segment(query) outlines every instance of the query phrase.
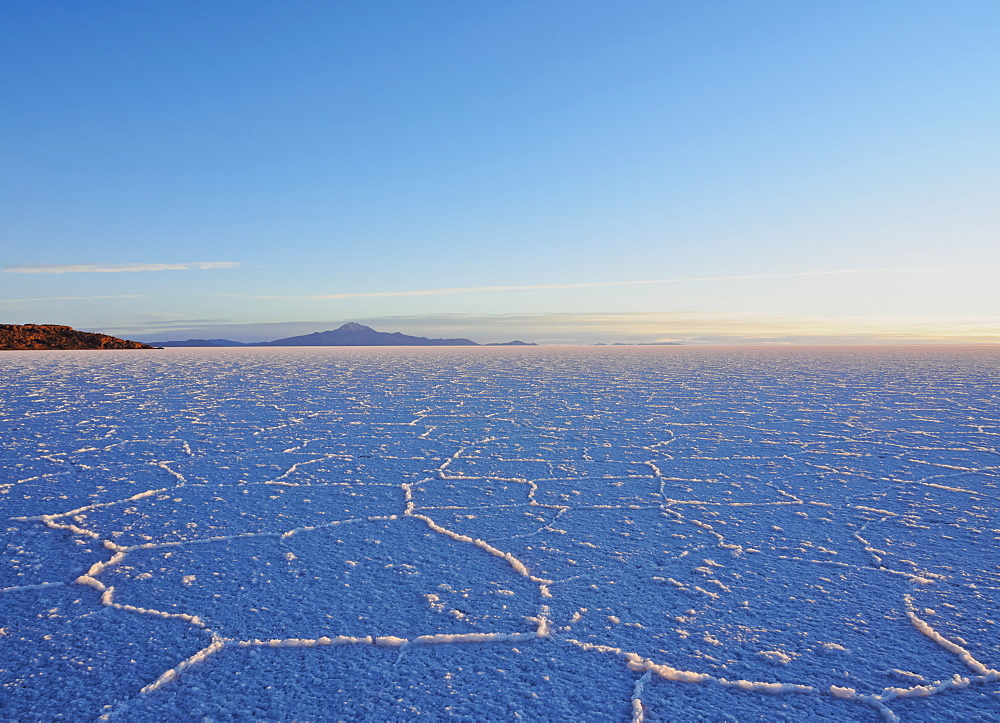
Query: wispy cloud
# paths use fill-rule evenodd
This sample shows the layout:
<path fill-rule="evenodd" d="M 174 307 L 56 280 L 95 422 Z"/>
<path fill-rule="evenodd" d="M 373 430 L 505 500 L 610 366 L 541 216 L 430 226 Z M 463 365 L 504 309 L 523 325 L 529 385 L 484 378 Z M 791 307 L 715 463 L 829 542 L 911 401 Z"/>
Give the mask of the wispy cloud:
<path fill-rule="evenodd" d="M 211 324 L 228 324 L 237 323 L 230 319 L 220 318 L 182 319 L 166 317 L 162 319 L 146 321 L 138 321 L 133 324 L 136 328 L 146 326 L 163 327 L 169 325 L 177 326 L 184 325 L 190 325 L 195 326 Z"/>
<path fill-rule="evenodd" d="M 0 299 L 0 305 L 18 305 L 28 303 L 32 303 L 56 301 L 100 300 L 115 299 L 132 299 L 143 298 L 144 295 L 136 294 L 126 294 L 122 295 L 108 295 L 74 296 L 38 297 L 29 298 L 9 299 Z"/>
<path fill-rule="evenodd" d="M 908 272 L 927 272 L 948 269 L 982 268 L 982 265 L 956 265 L 933 267 L 900 267 L 856 269 L 821 270 L 781 273 L 691 277 L 570 283 L 556 284 L 479 286 L 471 287 L 451 287 L 432 289 L 397 291 L 354 292 L 308 295 L 270 295 L 222 293 L 217 295 L 238 298 L 332 300 L 361 298 L 431 296 L 466 293 L 545 290 L 558 290 L 651 285 L 772 279 Z"/>
<path fill-rule="evenodd" d="M 114 273 L 152 271 L 229 269 L 240 266 L 239 262 L 220 261 L 216 262 L 160 263 L 89 264 L 52 264 L 12 265 L 4 268 L 2 273 L 33 274 L 92 273 Z"/>

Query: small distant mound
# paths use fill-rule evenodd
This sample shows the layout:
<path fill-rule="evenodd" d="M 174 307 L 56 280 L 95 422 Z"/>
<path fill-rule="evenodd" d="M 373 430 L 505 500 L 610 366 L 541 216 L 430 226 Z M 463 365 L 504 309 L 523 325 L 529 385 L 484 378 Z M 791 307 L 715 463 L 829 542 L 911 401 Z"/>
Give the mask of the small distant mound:
<path fill-rule="evenodd" d="M 507 342 L 500 342 L 488 343 L 484 346 L 537 346 L 536 343 L 525 342 L 521 340 L 514 340 Z"/>
<path fill-rule="evenodd" d="M 68 326 L 48 324 L 0 324 L 0 350 L 77 350 L 100 349 L 151 349 L 156 348 L 139 342 L 125 340 L 104 334 L 78 331 Z"/>

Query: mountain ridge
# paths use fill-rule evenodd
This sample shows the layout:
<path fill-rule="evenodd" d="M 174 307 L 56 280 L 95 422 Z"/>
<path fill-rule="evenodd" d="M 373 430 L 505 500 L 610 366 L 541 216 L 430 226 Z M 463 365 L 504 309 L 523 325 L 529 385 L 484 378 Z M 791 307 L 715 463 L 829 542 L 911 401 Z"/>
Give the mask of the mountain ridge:
<path fill-rule="evenodd" d="M 308 334 L 282 338 L 270 341 L 249 343 L 238 342 L 224 339 L 190 339 L 183 341 L 150 342 L 153 346 L 168 347 L 246 347 L 269 346 L 537 346 L 537 344 L 516 340 L 509 342 L 481 344 L 465 338 L 431 338 L 404 334 L 400 332 L 381 332 L 365 325 L 354 322 L 347 322 L 336 329 Z"/>
<path fill-rule="evenodd" d="M 337 329 L 290 337 L 254 344 L 254 346 L 477 346 L 476 342 L 464 338 L 438 339 L 407 335 L 400 332 L 379 332 L 367 326 L 353 322 L 347 322 Z"/>

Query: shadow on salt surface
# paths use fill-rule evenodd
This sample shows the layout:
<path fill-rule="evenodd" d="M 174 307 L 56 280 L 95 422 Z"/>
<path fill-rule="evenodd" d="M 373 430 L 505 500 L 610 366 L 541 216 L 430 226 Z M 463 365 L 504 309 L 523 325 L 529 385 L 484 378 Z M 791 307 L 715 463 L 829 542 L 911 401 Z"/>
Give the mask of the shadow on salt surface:
<path fill-rule="evenodd" d="M 538 503 L 559 506 L 575 507 L 580 506 L 596 506 L 659 505 L 663 499 L 660 495 L 660 481 L 652 477 L 638 478 L 591 478 L 581 477 L 568 480 L 542 480 L 537 483 L 537 489 L 533 497 Z"/>
<path fill-rule="evenodd" d="M 432 474 L 442 463 L 444 459 L 396 458 L 359 452 L 353 454 L 341 453 L 336 456 L 315 449 L 316 445 L 290 441 L 285 444 L 303 447 L 302 451 L 285 451 L 291 447 L 212 458 L 179 459 L 168 463 L 169 467 L 190 483 L 235 485 L 249 483 L 276 482 L 293 485 L 323 484 L 331 482 L 380 482 L 397 484 Z"/>
<path fill-rule="evenodd" d="M 871 522 L 862 534 L 873 550 L 873 555 L 886 567 L 945 581 L 953 585 L 985 586 L 1000 590 L 1000 578 L 995 561 L 998 555 L 998 533 L 996 529 L 971 528 L 941 520 L 928 523 L 928 518 L 909 518 L 895 517 Z"/>
<path fill-rule="evenodd" d="M 918 464 L 915 468 L 933 473 L 937 471 L 945 472 L 959 468 L 974 470 L 989 469 L 1000 470 L 1000 454 L 996 450 L 978 449 L 955 449 L 956 439 L 948 438 L 942 442 L 945 447 L 937 449 L 907 449 L 901 454 L 901 458 L 908 464 Z M 981 444 L 981 435 L 975 435 L 978 439 L 970 440 L 977 444 Z"/>
<path fill-rule="evenodd" d="M 977 473 L 962 473 L 953 475 L 929 477 L 918 483 L 901 482 L 897 484 L 896 501 L 903 511 L 921 516 L 929 521 L 959 525 L 1000 528 L 1000 509 L 995 504 L 1000 496 L 1000 476 Z"/>
<path fill-rule="evenodd" d="M 185 457 L 172 459 L 164 464 L 176 474 L 175 483 L 184 480 L 190 484 L 230 485 L 265 482 L 281 474 L 299 459 L 303 460 L 310 459 L 310 455 L 282 455 L 278 452 L 256 450 L 252 453 L 242 454 L 214 455 L 210 457 Z"/>
<path fill-rule="evenodd" d="M 714 433 L 706 429 L 699 431 L 685 431 L 685 425 L 672 424 L 676 415 L 671 414 L 659 422 L 663 427 L 674 429 L 676 435 L 668 444 L 657 447 L 657 455 L 648 458 L 672 457 L 676 459 L 747 459 L 752 460 L 765 456 L 769 458 L 779 458 L 785 455 L 795 455 L 802 452 L 804 443 L 801 439 L 800 430 L 796 429 L 792 434 L 783 430 L 756 430 L 755 438 L 749 438 L 732 429 L 725 433 Z M 689 419 L 696 426 L 705 425 L 705 418 L 697 415 Z"/>
<path fill-rule="evenodd" d="M 444 478 L 481 478 L 485 477 L 499 479 L 538 479 L 554 476 L 550 464 L 544 461 L 522 460 L 508 460 L 477 458 L 467 458 L 463 456 L 452 459 L 447 466 L 440 472 Z"/>
<path fill-rule="evenodd" d="M 809 471 L 808 467 L 792 459 L 783 458 L 773 459 L 707 458 L 675 458 L 665 459 L 653 459 L 652 463 L 659 469 L 662 476 L 669 480 L 733 480 L 738 481 L 744 479 L 772 481 L 800 471 Z"/>
<path fill-rule="evenodd" d="M 0 596 L 0 612 L 4 633 L 0 638 L 0 717 L 13 720 L 47 720 L 58 717 L 74 720 L 93 720 L 103 708 L 129 696 L 184 658 L 193 654 L 207 644 L 209 637 L 205 632 L 179 622 L 136 615 L 100 606 L 94 591 L 77 587 L 8 593 Z"/>
<path fill-rule="evenodd" d="M 1000 689 L 974 685 L 962 690 L 947 690 L 929 697 L 897 698 L 889 704 L 901 721 L 927 721 L 931 722 L 946 721 L 997 721 L 1000 708 Z"/>
<path fill-rule="evenodd" d="M 145 466 L 111 468 L 73 468 L 65 474 L 55 475 L 13 484 L 8 493 L 0 495 L 5 516 L 36 516 L 40 514 L 58 514 L 84 506 L 115 501 L 151 490 L 177 485 L 178 479 L 158 467 Z"/>
<path fill-rule="evenodd" d="M 687 505 L 703 503 L 707 506 L 716 505 L 734 505 L 757 506 L 781 504 L 786 505 L 800 503 L 795 498 L 781 494 L 779 485 L 774 482 L 766 482 L 755 479 L 742 478 L 738 480 L 723 479 L 701 480 L 664 480 L 662 489 L 663 501 L 668 506 L 682 503 Z"/>
<path fill-rule="evenodd" d="M 946 638 L 956 642 L 969 651 L 975 659 L 992 669 L 1000 669 L 1000 598 L 997 584 L 959 587 L 952 585 L 938 585 L 917 589 L 911 594 L 919 616 Z M 994 690 L 992 694 L 995 701 L 1000 705 L 1000 690 Z"/>
<path fill-rule="evenodd" d="M 70 584 L 96 562 L 106 560 L 109 552 L 93 539 L 67 535 L 66 531 L 49 529 L 32 522 L 21 522 L 6 519 L 0 538 L 0 589 L 57 582 Z"/>
<path fill-rule="evenodd" d="M 871 545 L 873 556 L 881 560 L 884 566 L 930 576 L 956 584 L 1000 586 L 1000 571 L 996 566 L 997 544 L 1000 539 L 1000 510 L 996 507 L 991 485 L 995 480 L 979 475 L 964 475 L 958 478 L 938 480 L 935 486 L 900 484 L 891 497 L 878 501 L 887 512 L 879 515 L 870 515 L 863 536 Z"/>
<path fill-rule="evenodd" d="M 1000 455 L 988 451 L 943 449 L 922 449 L 914 450 L 891 446 L 872 449 L 870 445 L 857 451 L 833 451 L 810 449 L 798 459 L 816 469 L 830 470 L 877 480 L 891 480 L 914 481 L 939 476 L 951 476 L 976 473 L 994 478 L 991 485 L 995 495 L 1000 487 L 997 477 L 1000 466 Z"/>
<path fill-rule="evenodd" d="M 552 462 L 552 478 L 610 478 L 653 477 L 655 473 L 652 467 L 644 461 L 625 462 L 610 460 L 599 460 L 595 461 L 568 461 Z"/>
<path fill-rule="evenodd" d="M 148 720 L 182 719 L 349 720 L 389 720 L 454 718 L 472 721 L 526 719 L 541 720 L 628 720 L 634 681 L 638 676 L 610 657 L 543 640 L 514 647 L 503 643 L 416 646 L 407 648 L 401 656 L 398 650 L 363 645 L 320 648 L 226 648 L 151 696 L 138 699 L 129 709 L 129 718 Z"/>
<path fill-rule="evenodd" d="M 456 445 L 452 442 L 445 442 L 417 437 L 425 430 L 422 426 L 396 428 L 388 433 L 366 435 L 360 430 L 353 427 L 346 428 L 339 424 L 312 426 L 298 437 L 298 444 L 305 443 L 304 451 L 316 454 L 332 454 L 377 462 L 380 458 L 426 460 L 439 460 L 438 465 L 454 453 Z M 280 450 L 293 445 L 286 444 L 273 447 Z"/>
<path fill-rule="evenodd" d="M 848 504 L 878 506 L 878 501 L 894 488 L 891 480 L 876 480 L 844 472 L 833 472 L 805 467 L 805 471 L 782 476 L 774 482 L 775 486 L 808 502 L 817 502 L 828 507 L 842 507 Z"/>
<path fill-rule="evenodd" d="M 633 566 L 617 578 L 592 581 L 583 579 L 554 586 L 553 630 L 591 644 L 612 640 L 616 646 L 664 664 L 726 678 L 812 685 L 824 690 L 833 685 L 857 689 L 858 693 L 879 694 L 884 687 L 914 684 L 894 671 L 918 671 L 930 682 L 969 672 L 958 659 L 915 629 L 907 615 L 903 597 L 913 589 L 908 580 L 870 568 L 829 568 L 796 561 L 778 561 L 763 555 L 736 557 L 706 550 L 669 562 L 657 570 Z"/>
<path fill-rule="evenodd" d="M 526 483 L 504 479 L 479 478 L 471 479 L 444 479 L 430 478 L 413 485 L 413 495 L 418 509 L 445 507 L 473 508 L 497 506 L 523 506 L 529 504 L 531 487 Z"/>
<path fill-rule="evenodd" d="M 907 450 L 902 456 L 905 461 L 907 471 L 916 479 L 933 475 L 977 472 L 993 477 L 991 485 L 995 494 L 1000 484 L 997 476 L 1000 475 L 1000 454 L 992 451 L 968 450 L 970 451 L 944 449 L 940 450 L 924 450 Z"/>
<path fill-rule="evenodd" d="M 693 685 L 661 680 L 655 676 L 643 687 L 642 702 L 646 721 L 669 721 L 684 720 L 740 722 L 752 720 L 793 722 L 822 720 L 839 721 L 883 721 L 882 716 L 872 708 L 829 696 L 756 694 L 714 685 L 697 684 Z"/>
<path fill-rule="evenodd" d="M 177 542 L 232 535 L 268 533 L 277 534 L 300 527 L 328 524 L 350 518 L 379 515 L 402 507 L 402 494 L 397 488 L 378 485 L 341 485 L 290 487 L 274 485 L 219 486 L 187 485 L 129 503 L 99 508 L 78 515 L 77 523 L 123 546 Z"/>
<path fill-rule="evenodd" d="M 121 465 L 144 465 L 153 464 L 164 459 L 188 457 L 182 440 L 168 437 L 160 439 L 154 436 L 149 438 L 131 439 L 108 438 L 103 440 L 81 439 L 78 445 L 79 449 L 69 450 L 58 458 L 70 465 L 83 466 L 101 466 L 112 468 Z"/>
<path fill-rule="evenodd" d="M 506 542 L 513 538 L 532 537 L 543 533 L 545 528 L 557 518 L 560 511 L 548 508 L 523 505 L 516 507 L 446 509 L 437 508 L 428 510 L 417 508 L 416 512 L 427 515 L 437 523 L 450 530 L 489 542 L 494 543 L 506 552 L 515 548 Z"/>
<path fill-rule="evenodd" d="M 402 518 L 384 521 L 359 521 L 295 534 L 286 538 L 247 538 L 216 543 L 134 551 L 121 565 L 108 569 L 101 578 L 114 589 L 115 602 L 197 616 L 221 636 L 239 639 L 316 638 L 323 636 L 392 636 L 408 638 L 438 633 L 526 633 L 536 628 L 524 618 L 538 614 L 538 588 L 512 571 L 507 562 L 430 530 L 422 521 Z"/>
<path fill-rule="evenodd" d="M 293 471 L 280 475 L 277 481 L 288 484 L 315 485 L 342 482 L 360 482 L 397 485 L 431 476 L 444 460 L 438 460 L 419 458 L 390 458 L 357 455 L 348 459 L 327 459 L 316 462 L 306 462 Z"/>
<path fill-rule="evenodd" d="M 878 518 L 877 514 L 803 504 L 748 506 L 675 506 L 670 508 L 683 529 L 674 529 L 674 537 L 684 541 L 688 547 L 707 543 L 711 549 L 726 545 L 717 554 L 742 554 L 794 559 L 799 558 L 818 565 L 871 567 L 874 561 L 853 534 L 867 521 Z"/>
<path fill-rule="evenodd" d="M 586 460 L 587 447 L 581 442 L 572 443 L 564 439 L 555 439 L 551 436 L 543 436 L 527 432 L 521 425 L 506 424 L 502 430 L 496 430 L 496 420 L 492 420 L 494 429 L 490 430 L 492 435 L 504 435 L 466 445 L 462 453 L 464 457 L 472 458 L 549 460 L 555 458 L 570 460 Z"/>
<path fill-rule="evenodd" d="M 14 483 L 19 480 L 23 480 L 50 475 L 58 475 L 67 473 L 69 469 L 67 465 L 57 457 L 49 458 L 41 457 L 45 452 L 32 449 L 28 452 L 30 441 L 17 438 L 8 432 L 3 445 L 0 449 L 0 477 L 3 481 L 0 487 Z"/>
<path fill-rule="evenodd" d="M 572 510 L 554 514 L 551 509 L 540 507 L 527 507 L 485 511 L 475 510 L 472 515 L 437 509 L 431 514 L 441 524 L 459 533 L 496 542 L 497 546 L 522 561 L 534 576 L 555 580 L 591 574 L 619 575 L 623 567 L 655 554 L 662 547 L 665 534 L 673 531 L 673 522 L 657 509 Z"/>
<path fill-rule="evenodd" d="M 770 460 L 690 459 L 673 459 L 654 461 L 663 478 L 663 494 L 668 504 L 673 501 L 691 503 L 702 501 L 713 504 L 734 504 L 755 505 L 781 503 L 785 504 L 801 502 L 801 498 L 788 494 L 788 490 L 795 487 L 787 481 L 812 470 L 808 467 L 786 459 Z"/>

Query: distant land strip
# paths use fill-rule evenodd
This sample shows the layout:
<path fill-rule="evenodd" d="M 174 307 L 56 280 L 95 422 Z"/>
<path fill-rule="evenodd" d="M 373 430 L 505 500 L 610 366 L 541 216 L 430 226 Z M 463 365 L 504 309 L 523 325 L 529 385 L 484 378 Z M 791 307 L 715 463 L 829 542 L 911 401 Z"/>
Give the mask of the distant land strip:
<path fill-rule="evenodd" d="M 190 339 L 182 341 L 168 341 L 150 342 L 154 347 L 233 347 L 256 346 L 536 346 L 536 344 L 517 340 L 501 343 L 481 344 L 465 338 L 456 338 L 446 339 L 407 335 L 400 332 L 381 332 L 364 325 L 349 321 L 337 329 L 263 342 L 246 343 L 223 339 Z"/>
<path fill-rule="evenodd" d="M 76 350 L 99 349 L 151 349 L 169 347 L 249 347 L 272 346 L 537 346 L 537 344 L 517 340 L 483 345 L 465 338 L 442 339 L 408 335 L 397 332 L 380 332 L 361 324 L 349 322 L 333 330 L 263 342 L 247 343 L 223 339 L 190 339 L 182 341 L 165 341 L 144 343 L 122 339 L 104 334 L 74 330 L 71 326 L 48 324 L 0 324 L 0 350 Z"/>
<path fill-rule="evenodd" d="M 337 329 L 261 342 L 242 342 L 225 339 L 199 339 L 141 342 L 127 340 L 100 333 L 79 331 L 65 325 L 47 324 L 0 324 L 0 350 L 77 350 L 100 349 L 151 349 L 171 347 L 216 347 L 351 346 L 386 347 L 391 346 L 539 346 L 535 343 L 518 340 L 482 344 L 465 338 L 431 338 L 404 334 L 400 332 L 381 332 L 355 322 L 347 322 Z M 612 346 L 651 346 L 678 345 L 679 341 L 666 342 L 628 343 L 616 342 Z"/>

